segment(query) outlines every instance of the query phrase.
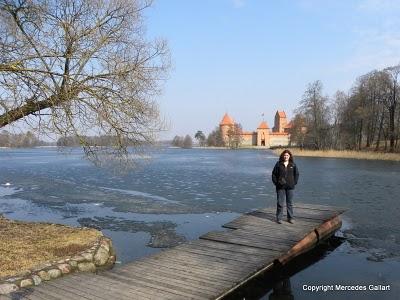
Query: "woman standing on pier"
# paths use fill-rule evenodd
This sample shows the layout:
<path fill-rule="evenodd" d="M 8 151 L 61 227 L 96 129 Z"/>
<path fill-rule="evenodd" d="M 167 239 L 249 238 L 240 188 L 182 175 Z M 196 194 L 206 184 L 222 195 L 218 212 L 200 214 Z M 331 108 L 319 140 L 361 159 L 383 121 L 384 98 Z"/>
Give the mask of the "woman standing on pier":
<path fill-rule="evenodd" d="M 287 218 L 288 222 L 293 224 L 293 217 L 294 219 L 293 210 L 293 191 L 298 181 L 299 176 L 299 172 L 297 167 L 294 162 L 292 153 L 288 150 L 284 150 L 281 154 L 278 161 L 275 166 L 272 173 L 272 181 L 276 187 L 277 197 L 277 204 L 276 219 L 277 223 L 281 224 L 283 213 L 283 207 L 286 198 Z"/>

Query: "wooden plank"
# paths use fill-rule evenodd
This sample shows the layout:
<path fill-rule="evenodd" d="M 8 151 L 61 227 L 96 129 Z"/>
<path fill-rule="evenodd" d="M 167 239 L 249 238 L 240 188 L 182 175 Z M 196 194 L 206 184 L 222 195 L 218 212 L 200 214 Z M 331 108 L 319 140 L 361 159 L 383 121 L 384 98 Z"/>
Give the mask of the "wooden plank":
<path fill-rule="evenodd" d="M 158 291 L 161 294 L 165 294 L 168 296 L 172 296 L 181 299 L 196 299 L 200 300 L 204 299 L 208 299 L 208 296 L 203 293 L 199 292 L 197 294 L 193 294 L 191 291 L 186 288 L 182 287 L 177 287 L 161 281 L 157 280 L 150 280 L 141 276 L 144 274 L 135 275 L 137 274 L 130 274 L 130 277 L 115 273 L 104 272 L 101 276 L 107 277 L 119 280 L 119 281 L 134 285 L 136 286 L 140 286 Z"/>
<path fill-rule="evenodd" d="M 101 296 L 103 295 L 98 295 L 98 291 L 94 291 L 89 287 L 87 286 L 92 284 L 89 281 L 85 280 L 84 283 L 87 285 L 77 285 L 72 283 L 64 278 L 61 279 L 63 280 L 57 280 L 46 282 L 46 284 L 48 284 L 52 286 L 54 286 L 61 289 L 61 285 L 65 291 L 65 289 L 74 289 L 76 293 L 80 295 L 82 297 L 93 300 L 98 299 L 102 299 L 106 300 L 108 298 Z M 69 277 L 76 276 L 77 275 L 73 275 Z M 83 279 L 82 282 L 83 283 Z"/>
<path fill-rule="evenodd" d="M 240 230 L 249 234 L 250 235 L 262 235 L 273 240 L 279 240 L 283 239 L 289 241 L 296 242 L 308 233 L 311 230 L 300 230 L 296 233 L 287 230 L 283 230 L 279 228 L 273 228 L 271 231 L 271 228 L 261 228 L 257 226 L 246 226 L 248 225 L 237 226 L 233 225 L 237 228 L 234 229 Z"/>
<path fill-rule="evenodd" d="M 226 249 L 217 249 L 194 244 L 190 244 L 186 245 L 185 244 L 176 248 L 176 250 L 180 250 L 190 252 L 197 253 L 197 250 L 199 254 L 201 254 L 213 256 L 214 254 L 218 254 L 214 257 L 218 257 L 228 261 L 231 260 L 238 263 L 234 264 L 247 264 L 245 263 L 254 264 L 259 264 L 259 259 L 257 258 L 262 256 L 255 257 L 257 256 L 251 256 L 247 254 L 233 252 Z"/>
<path fill-rule="evenodd" d="M 291 224 L 284 221 L 282 224 L 277 224 L 275 216 L 269 215 L 270 219 L 249 215 L 244 215 L 236 219 L 223 225 L 225 227 L 230 224 L 245 225 L 252 226 L 267 227 L 279 229 L 286 229 L 295 232 L 300 229 L 299 228 L 300 223 L 302 228 L 313 229 L 321 224 L 321 220 L 313 220 L 311 219 L 307 222 L 302 222 L 302 220 L 296 220 L 298 224 Z M 267 214 L 263 215 L 267 217 Z"/>
<path fill-rule="evenodd" d="M 276 252 L 277 256 L 290 249 L 290 247 L 288 246 L 276 243 L 266 243 L 261 240 L 254 238 L 250 237 L 246 237 L 236 236 L 225 234 L 221 232 L 210 232 L 200 237 L 201 239 L 205 239 L 210 240 L 219 241 L 232 244 L 245 245 L 259 248 L 266 249 Z"/>
<path fill-rule="evenodd" d="M 315 210 L 324 210 L 336 212 L 338 215 L 341 214 L 347 210 L 348 210 L 348 208 L 336 206 L 326 205 L 315 204 L 297 203 L 297 202 L 293 204 L 294 207 L 310 209 Z"/>
<path fill-rule="evenodd" d="M 178 267 L 173 264 L 162 264 L 164 265 L 155 264 L 150 261 L 145 261 L 147 262 L 135 263 L 135 267 L 138 265 L 144 267 L 153 269 L 157 269 L 164 273 L 173 274 L 177 276 L 191 279 L 205 284 L 209 284 L 213 286 L 224 286 L 231 283 L 232 281 L 230 277 L 224 278 L 221 277 L 212 273 L 205 273 L 199 272 L 195 270 L 186 268 Z M 132 266 L 123 270 L 129 272 L 135 270 Z"/>
<path fill-rule="evenodd" d="M 284 221 L 280 224 L 272 225 L 262 224 L 258 225 L 250 224 L 245 220 L 241 220 L 240 222 L 233 221 L 225 225 L 232 228 L 237 229 L 241 229 L 251 231 L 262 231 L 269 232 L 271 236 L 272 232 L 277 232 L 277 236 L 287 234 L 293 235 L 298 238 L 296 240 L 300 239 L 301 236 L 304 236 L 304 234 L 314 230 L 317 226 L 301 225 L 297 224 L 297 227 L 291 224 L 287 223 Z"/>
<path fill-rule="evenodd" d="M 249 266 L 245 266 L 242 270 L 237 270 L 239 269 L 233 270 L 226 267 L 226 266 L 215 263 L 208 262 L 207 264 L 203 263 L 195 262 L 193 260 L 189 260 L 185 257 L 176 258 L 171 255 L 171 262 L 177 264 L 181 264 L 185 268 L 192 269 L 203 274 L 210 274 L 210 276 L 218 276 L 224 279 L 229 280 L 235 280 L 241 278 L 246 272 L 245 268 L 249 268 Z M 183 263 L 182 260 L 187 260 Z"/>
<path fill-rule="evenodd" d="M 324 221 L 332 218 L 338 214 L 329 211 L 325 211 L 311 210 L 300 208 L 296 208 L 298 209 L 294 209 L 294 218 L 301 222 L 306 222 L 313 223 L 319 225 L 320 221 Z M 270 208 L 267 208 L 260 211 L 252 212 L 247 215 L 252 215 L 257 217 L 274 221 L 276 220 L 276 213 L 274 209 Z M 286 211 L 285 209 L 282 217 L 286 219 Z"/>
<path fill-rule="evenodd" d="M 213 285 L 212 282 L 199 282 L 198 280 L 194 280 L 188 277 L 181 277 L 176 274 L 172 273 L 166 273 L 159 270 L 159 269 L 150 268 L 143 266 L 137 266 L 133 271 L 121 271 L 117 274 L 123 275 L 131 279 L 131 274 L 140 274 L 141 277 L 146 278 L 153 281 L 158 281 L 169 284 L 169 285 L 179 287 L 177 288 L 183 287 L 192 293 L 197 293 L 197 291 L 201 290 L 201 292 L 210 296 L 215 295 L 221 287 Z"/>
<path fill-rule="evenodd" d="M 255 257 L 256 256 L 251 257 L 247 255 L 240 255 L 230 252 L 222 250 L 217 249 L 213 249 L 201 247 L 197 247 L 192 245 L 188 246 L 179 247 L 177 250 L 181 250 L 196 254 L 200 254 L 224 259 L 228 259 L 236 261 L 242 264 L 250 263 L 251 264 L 258 265 L 263 261 L 262 257 L 259 256 Z"/>
<path fill-rule="evenodd" d="M 171 250 L 167 253 L 172 257 L 177 257 L 183 262 L 188 263 L 192 263 L 196 265 L 205 266 L 213 270 L 220 270 L 230 275 L 238 274 L 242 275 L 245 270 L 251 270 L 257 265 L 251 264 L 242 265 L 232 261 L 199 254 L 195 254 L 187 252 Z"/>
<path fill-rule="evenodd" d="M 27 299 L 32 299 L 32 300 L 36 299 L 49 300 L 69 300 L 72 298 L 70 297 L 64 297 L 63 295 L 59 295 L 58 293 L 48 290 L 40 290 L 39 287 L 41 286 L 36 286 L 38 287 L 34 288 L 32 294 L 26 295 Z"/>
<path fill-rule="evenodd" d="M 176 270 L 177 269 L 166 268 L 162 266 L 158 266 L 155 269 L 155 265 L 143 263 L 140 264 L 135 264 L 135 268 L 132 268 L 128 270 L 120 271 L 122 273 L 139 271 L 138 274 L 140 274 L 144 272 L 150 274 L 154 273 L 155 271 L 164 277 L 171 278 L 182 281 L 186 284 L 186 282 L 191 285 L 201 286 L 211 290 L 219 289 L 223 286 L 226 286 L 230 281 L 223 281 L 219 280 L 217 281 L 212 278 L 208 277 L 194 276 L 190 273 L 183 273 Z"/>
<path fill-rule="evenodd" d="M 258 217 L 260 216 L 255 216 L 254 213 L 252 214 L 245 214 L 231 221 L 232 222 L 245 222 L 250 225 L 264 225 L 262 224 L 269 225 L 276 225 L 276 217 L 269 215 L 265 215 L 265 217 L 263 218 Z"/>
<path fill-rule="evenodd" d="M 241 245 L 229 244 L 223 242 L 207 240 L 203 239 L 197 239 L 186 244 L 191 245 L 206 247 L 230 251 L 234 253 L 237 253 L 252 256 L 256 255 L 265 257 L 267 256 L 273 258 L 276 256 L 273 254 L 268 250 L 259 248 L 249 247 L 245 245 Z"/>
<path fill-rule="evenodd" d="M 215 232 L 219 235 L 234 238 L 238 238 L 255 241 L 256 242 L 260 242 L 262 243 L 270 246 L 272 250 L 284 250 L 291 247 L 296 243 L 292 241 L 284 239 L 285 238 L 279 239 L 273 238 L 259 234 L 255 234 L 253 231 L 253 234 L 249 234 L 249 232 L 244 231 L 240 229 L 239 229 L 234 232 L 230 234 L 227 234 L 223 232 Z"/>
<path fill-rule="evenodd" d="M 127 299 L 127 295 L 118 294 L 118 281 L 114 281 L 112 285 L 105 282 L 96 282 L 93 280 L 95 275 L 92 275 L 92 277 L 80 276 L 69 276 L 63 279 L 63 283 L 67 286 L 72 289 L 72 288 L 80 291 L 89 294 L 91 299 L 104 299 L 117 298 L 116 293 L 120 299 Z"/>
<path fill-rule="evenodd" d="M 196 244 L 184 244 L 180 246 L 179 245 L 179 249 L 192 249 L 214 253 L 215 253 L 222 256 L 220 257 L 229 257 L 242 262 L 244 263 L 251 262 L 259 263 L 260 259 L 268 259 L 272 256 L 269 254 L 260 253 L 257 255 L 252 255 L 246 254 L 239 252 L 235 252 L 229 249 L 223 249 L 216 247 L 212 247 L 204 245 Z"/>
<path fill-rule="evenodd" d="M 307 219 L 310 221 L 313 220 L 321 221 L 325 221 L 330 219 L 337 215 L 337 214 L 330 211 L 323 211 L 311 210 L 299 208 L 295 209 L 294 210 L 294 216 L 295 220 L 299 220 L 299 221 Z M 264 209 L 260 212 L 255 213 L 256 216 L 267 218 L 267 217 L 271 218 L 275 218 L 276 215 L 273 209 L 267 208 L 268 209 Z"/>
<path fill-rule="evenodd" d="M 78 298 L 74 295 L 76 295 L 84 299 L 94 300 L 99 298 L 88 293 L 87 291 L 83 292 L 80 290 L 75 288 L 75 286 L 67 284 L 62 280 L 52 280 L 44 283 L 45 288 L 49 286 L 53 287 L 61 291 L 62 290 L 69 292 L 69 291 L 74 290 L 71 294 L 72 297 Z"/>
<path fill-rule="evenodd" d="M 295 233 L 304 231 L 305 230 L 312 230 L 320 225 L 321 221 L 314 222 L 302 221 L 305 219 L 296 219 L 294 224 L 289 223 L 286 219 L 282 219 L 282 224 L 278 224 L 275 220 L 275 216 L 273 221 L 265 221 L 265 219 L 253 216 L 244 216 L 223 225 L 225 227 L 230 224 L 249 226 L 261 228 L 265 229 L 276 230 L 280 231 L 284 230 Z"/>
<path fill-rule="evenodd" d="M 169 262 L 173 263 L 176 266 L 181 266 L 184 268 L 193 268 L 197 272 L 208 274 L 215 274 L 224 278 L 228 278 L 232 276 L 242 275 L 243 272 L 233 271 L 225 267 L 221 267 L 216 264 L 212 265 L 202 262 L 194 261 L 185 257 L 176 257 L 175 255 L 171 255 L 168 259 L 168 261 L 163 261 L 161 265 L 168 265 Z M 153 263 L 160 264 L 158 260 L 152 258 L 150 259 Z"/>
<path fill-rule="evenodd" d="M 44 283 L 34 289 L 34 293 L 40 292 L 44 292 L 45 293 L 50 291 L 54 294 L 61 296 L 65 299 L 79 299 L 88 300 L 92 299 L 90 297 L 86 297 L 80 292 L 76 292 L 76 290 L 73 286 L 73 288 L 65 288 L 56 287 L 52 284 L 48 282 L 44 282 Z"/>
<path fill-rule="evenodd" d="M 104 287 L 108 287 L 114 285 L 119 292 L 124 294 L 129 297 L 135 294 L 138 298 L 149 299 L 153 299 L 159 295 L 159 293 L 152 291 L 148 289 L 138 288 L 129 284 L 127 284 L 118 280 L 103 277 L 103 276 L 91 274 L 91 275 L 81 273 L 82 276 L 76 277 L 72 280 L 67 282 L 69 285 L 74 286 L 82 290 L 81 282 L 88 284 L 88 289 L 83 289 L 92 294 L 98 294 L 99 292 L 103 294 Z M 100 297 L 106 298 L 104 299 L 116 298 L 115 296 L 111 297 L 109 291 Z"/>
<path fill-rule="evenodd" d="M 0 299 L 19 299 L 38 300 L 49 300 L 48 296 L 42 296 L 38 294 L 33 294 L 34 290 L 32 287 L 27 287 L 29 288 L 25 288 L 12 293 L 8 295 L 0 295 Z"/>
<path fill-rule="evenodd" d="M 218 269 L 216 270 L 208 268 L 200 267 L 199 266 L 186 263 L 182 263 L 179 259 L 177 260 L 172 258 L 165 262 L 164 260 L 162 264 L 150 258 L 145 261 L 140 263 L 152 264 L 156 268 L 162 267 L 172 269 L 185 274 L 187 273 L 192 274 L 197 277 L 197 276 L 202 277 L 208 277 L 215 281 L 223 281 L 230 282 L 239 276 L 242 276 L 242 274 L 236 275 L 228 274 L 223 270 Z M 129 271 L 133 266 L 131 265 L 126 267 Z"/>
<path fill-rule="evenodd" d="M 237 237 L 235 236 L 246 237 L 250 237 L 265 242 L 275 243 L 291 247 L 293 245 L 297 242 L 287 238 L 290 234 L 285 234 L 280 237 L 275 237 L 266 235 L 262 232 L 261 232 L 250 230 L 237 229 L 233 234 L 232 232 L 232 236 Z"/>
<path fill-rule="evenodd" d="M 197 255 L 182 251 L 178 251 L 173 249 L 169 249 L 171 250 L 166 251 L 162 257 L 162 261 L 166 259 L 174 259 L 184 264 L 191 264 L 196 265 L 205 269 L 214 270 L 222 270 L 229 273 L 242 273 L 243 265 L 235 263 L 222 259 L 207 257 L 201 255 Z"/>

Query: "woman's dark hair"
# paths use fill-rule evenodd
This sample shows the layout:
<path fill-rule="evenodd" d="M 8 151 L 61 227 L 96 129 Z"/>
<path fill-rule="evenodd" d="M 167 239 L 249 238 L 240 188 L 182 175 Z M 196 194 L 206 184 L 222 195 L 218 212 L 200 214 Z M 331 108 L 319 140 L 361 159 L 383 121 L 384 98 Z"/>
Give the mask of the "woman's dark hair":
<path fill-rule="evenodd" d="M 282 162 L 284 161 L 284 157 L 283 157 L 285 153 L 288 153 L 290 155 L 289 162 L 292 163 L 294 162 L 292 153 L 288 150 L 286 149 L 280 154 L 279 161 Z"/>

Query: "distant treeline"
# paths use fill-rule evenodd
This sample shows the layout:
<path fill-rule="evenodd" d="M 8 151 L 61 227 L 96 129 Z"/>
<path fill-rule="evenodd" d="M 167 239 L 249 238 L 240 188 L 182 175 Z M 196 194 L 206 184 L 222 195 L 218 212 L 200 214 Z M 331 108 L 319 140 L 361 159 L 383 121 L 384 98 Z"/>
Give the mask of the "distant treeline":
<path fill-rule="evenodd" d="M 50 142 L 46 142 L 39 139 L 30 131 L 29 131 L 25 133 L 14 134 L 9 132 L 5 130 L 3 130 L 0 134 L 0 147 L 23 148 L 33 147 L 40 146 L 45 146 L 52 145 L 52 143 Z"/>
<path fill-rule="evenodd" d="M 192 148 L 193 144 L 193 141 L 190 135 L 186 135 L 185 137 L 181 136 L 175 136 L 171 142 L 171 145 L 175 147 L 188 148 Z"/>
<path fill-rule="evenodd" d="M 375 70 L 359 77 L 349 92 L 337 91 L 333 97 L 324 96 L 322 83 L 318 81 L 309 84 L 295 113 L 291 130 L 291 141 L 298 146 L 311 149 L 362 150 L 370 150 L 396 152 L 400 151 L 400 107 L 399 103 L 400 91 L 399 77 L 400 73 L 400 65 L 379 70 Z"/>
<path fill-rule="evenodd" d="M 85 145 L 94 146 L 98 146 L 102 147 L 113 146 L 118 144 L 117 137 L 109 135 L 102 135 L 100 136 L 72 136 L 60 137 L 57 141 L 57 146 L 64 147 L 72 147 Z M 131 141 L 124 140 L 123 143 L 128 146 L 136 146 L 135 141 Z"/>
<path fill-rule="evenodd" d="M 109 146 L 114 144 L 115 142 L 115 137 L 111 136 L 85 136 L 81 137 L 75 136 L 67 136 L 65 137 L 60 137 L 57 141 L 57 146 L 68 147 L 81 146 L 83 142 L 84 141 L 88 143 L 89 145 L 104 146 Z"/>

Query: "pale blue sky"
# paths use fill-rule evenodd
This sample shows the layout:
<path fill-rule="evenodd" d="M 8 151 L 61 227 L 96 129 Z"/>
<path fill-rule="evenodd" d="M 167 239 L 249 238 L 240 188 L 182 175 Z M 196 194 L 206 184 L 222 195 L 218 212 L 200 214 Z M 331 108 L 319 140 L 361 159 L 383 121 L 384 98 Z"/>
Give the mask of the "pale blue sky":
<path fill-rule="evenodd" d="M 347 91 L 359 76 L 369 71 L 400 63 L 400 1 L 377 0 L 357 1 L 331 1 L 301 0 L 297 1 L 237 0 L 156 0 L 153 7 L 145 11 L 148 37 L 162 37 L 168 41 L 172 56 L 172 68 L 159 101 L 162 114 L 171 122 L 171 129 L 163 138 L 171 138 L 175 135 L 193 134 L 200 129 L 207 134 L 217 125 L 226 111 L 247 130 L 254 130 L 262 119 L 260 114 L 265 113 L 265 119 L 271 127 L 276 109 L 283 110 L 291 117 L 308 83 L 318 79 L 322 81 L 326 95 L 332 95 L 339 89 Z"/>

